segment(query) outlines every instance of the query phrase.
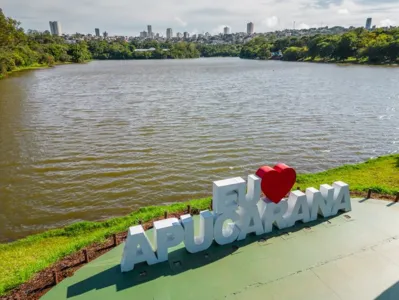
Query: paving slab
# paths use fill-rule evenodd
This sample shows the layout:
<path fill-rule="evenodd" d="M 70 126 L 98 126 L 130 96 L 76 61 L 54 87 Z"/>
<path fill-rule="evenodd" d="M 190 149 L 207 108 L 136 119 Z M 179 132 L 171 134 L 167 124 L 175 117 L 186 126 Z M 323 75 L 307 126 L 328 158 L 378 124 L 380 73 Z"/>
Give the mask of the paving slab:
<path fill-rule="evenodd" d="M 195 254 L 188 254 L 183 244 L 170 249 L 168 262 L 149 266 L 145 264 L 136 265 L 133 271 L 126 273 L 120 273 L 120 264 L 123 248 L 122 244 L 78 270 L 73 276 L 64 280 L 41 298 L 46 300 L 53 299 L 141 299 L 301 299 L 399 299 L 399 204 L 378 200 L 352 199 L 352 212 L 344 213 L 327 220 L 323 219 L 284 230 L 277 230 L 271 234 L 262 236 L 249 236 L 243 241 L 224 246 L 213 245 L 206 251 Z M 152 240 L 152 229 L 147 234 Z M 196 224 L 199 217 L 195 217 Z"/>

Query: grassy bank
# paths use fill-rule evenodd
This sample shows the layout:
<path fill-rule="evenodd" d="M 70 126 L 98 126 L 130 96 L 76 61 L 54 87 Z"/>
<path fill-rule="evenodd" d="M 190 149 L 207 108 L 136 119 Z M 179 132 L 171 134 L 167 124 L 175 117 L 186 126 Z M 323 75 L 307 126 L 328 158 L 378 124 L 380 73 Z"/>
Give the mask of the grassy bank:
<path fill-rule="evenodd" d="M 24 67 L 18 67 L 7 73 L 7 75 L 4 75 L 0 74 L 0 80 L 8 77 L 10 75 L 19 72 L 34 70 L 43 69 L 49 68 L 61 65 L 72 64 L 72 62 L 68 62 L 60 63 L 62 62 L 58 62 L 53 65 L 54 66 L 50 66 L 47 64 L 42 64 L 36 63 L 32 65 Z"/>
<path fill-rule="evenodd" d="M 44 269 L 65 256 L 79 250 L 92 243 L 100 241 L 114 233 L 125 231 L 129 226 L 138 224 L 139 220 L 145 222 L 163 216 L 165 210 L 171 213 L 181 212 L 189 205 L 195 210 L 203 210 L 209 207 L 211 198 L 206 198 L 168 206 L 154 207 L 156 206 L 145 207 L 124 217 L 116 218 L 103 222 L 83 222 L 74 224 L 61 229 L 54 230 L 31 236 L 9 244 L 0 244 L 0 295 L 4 295 L 8 291 L 26 281 L 39 271 Z M 322 184 L 340 180 L 347 182 L 353 191 L 362 191 L 372 188 L 377 192 L 392 194 L 399 192 L 399 155 L 391 155 L 368 161 L 361 164 L 345 166 L 316 174 L 298 175 L 297 185 L 302 189 L 312 186 L 317 187 Z"/>
<path fill-rule="evenodd" d="M 369 160 L 363 163 L 352 165 L 347 165 L 316 174 L 303 174 L 298 176 L 296 187 L 300 186 L 301 190 L 311 186 L 318 188 L 319 185 L 325 183 L 331 184 L 335 181 L 344 181 L 350 185 L 350 190 L 361 192 L 371 189 L 377 193 L 391 195 L 395 195 L 399 190 L 399 154 L 386 156 L 375 159 Z"/>
<path fill-rule="evenodd" d="M 358 65 L 379 66 L 398 66 L 399 61 L 395 62 L 371 62 L 366 58 L 361 58 L 359 59 L 355 57 L 350 57 L 346 59 L 342 60 L 338 60 L 333 58 L 326 59 L 328 58 L 315 57 L 315 58 L 308 57 L 302 60 L 297 60 L 300 62 L 308 62 L 319 63 L 340 64 L 351 64 Z"/>
<path fill-rule="evenodd" d="M 46 64 L 42 64 L 36 63 L 30 66 L 22 67 L 18 67 L 13 70 L 9 72 L 7 72 L 7 75 L 4 75 L 0 74 L 0 79 L 2 79 L 6 78 L 10 75 L 14 73 L 20 72 L 23 71 L 34 70 L 46 68 L 50 67 Z"/>

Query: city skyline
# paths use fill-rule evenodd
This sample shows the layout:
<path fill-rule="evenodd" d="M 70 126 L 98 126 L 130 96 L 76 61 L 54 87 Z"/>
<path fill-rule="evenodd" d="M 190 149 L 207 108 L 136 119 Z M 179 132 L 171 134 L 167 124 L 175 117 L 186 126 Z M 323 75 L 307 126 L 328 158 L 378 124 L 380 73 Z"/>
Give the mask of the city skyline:
<path fill-rule="evenodd" d="M 152 25 L 147 25 L 147 31 L 141 31 L 138 36 L 129 36 L 132 37 L 149 38 L 154 39 L 161 38 L 165 37 L 167 39 L 177 38 L 181 39 L 182 38 L 187 39 L 192 35 L 187 31 L 181 32 L 177 32 L 175 36 L 173 33 L 173 28 L 166 28 L 166 36 L 161 33 L 154 33 L 152 30 Z M 254 34 L 265 34 L 265 32 L 254 32 L 254 23 L 250 22 L 246 24 L 246 32 L 231 32 L 231 28 L 229 26 L 225 26 L 222 32 L 215 34 L 216 35 L 244 34 L 250 36 Z M 61 26 L 60 22 L 56 21 L 50 21 L 50 30 L 51 34 L 60 35 L 61 30 Z M 365 29 L 370 30 L 375 29 L 377 25 L 372 25 L 372 18 L 370 17 L 366 19 Z M 194 37 L 198 35 L 207 37 L 212 36 L 209 32 L 204 33 L 194 34 L 192 36 Z M 99 28 L 95 28 L 95 36 L 100 38 L 100 33 Z M 295 21 L 292 29 L 287 29 L 288 31 L 293 30 L 303 30 L 301 29 L 295 29 Z M 109 36 L 106 31 L 102 34 L 104 38 Z M 325 29 L 330 27 L 325 26 L 324 27 L 314 28 L 312 29 Z M 87 36 L 93 36 L 90 32 Z M 122 36 L 115 35 L 115 37 L 124 37 Z M 284 32 L 284 30 L 280 31 L 274 31 L 277 32 Z M 345 28 L 338 25 L 337 27 Z M 393 27 L 391 26 L 383 26 L 386 27 Z M 334 29 L 335 26 L 330 28 Z M 350 28 L 356 28 L 355 26 Z M 67 32 L 65 35 L 69 35 Z"/>
<path fill-rule="evenodd" d="M 208 32 L 212 34 L 222 33 L 225 26 L 229 27 L 231 32 L 247 32 L 246 24 L 252 22 L 255 26 L 255 32 L 267 32 L 292 28 L 295 20 L 296 29 L 315 27 L 331 26 L 357 27 L 364 26 L 365 20 L 370 16 L 373 20 L 373 25 L 380 27 L 394 25 L 399 25 L 399 2 L 391 0 L 374 1 L 368 0 L 354 0 L 350 1 L 342 0 L 285 0 L 281 1 L 271 0 L 249 0 L 250 4 L 235 0 L 231 1 L 221 0 L 216 4 L 207 0 L 198 3 L 190 0 L 185 2 L 184 7 L 177 5 L 179 0 L 167 0 L 153 4 L 133 3 L 123 0 L 115 0 L 111 2 L 106 0 L 87 0 L 83 2 L 76 0 L 71 0 L 66 3 L 54 3 L 49 0 L 38 0 L 33 3 L 27 0 L 0 0 L 0 4 L 6 15 L 21 21 L 23 29 L 48 30 L 48 18 L 59 21 L 62 25 L 63 33 L 92 33 L 94 28 L 104 28 L 112 35 L 138 36 L 142 30 L 146 30 L 146 24 L 152 24 L 152 32 L 166 35 L 165 28 L 172 28 L 174 32 L 187 32 L 191 35 Z"/>

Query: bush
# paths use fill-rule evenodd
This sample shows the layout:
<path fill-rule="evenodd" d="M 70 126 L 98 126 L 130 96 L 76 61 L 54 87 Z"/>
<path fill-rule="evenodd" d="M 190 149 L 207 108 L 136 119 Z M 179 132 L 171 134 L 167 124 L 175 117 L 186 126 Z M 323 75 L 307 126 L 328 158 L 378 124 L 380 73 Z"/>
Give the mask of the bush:
<path fill-rule="evenodd" d="M 6 75 L 8 71 L 9 72 L 15 69 L 16 67 L 15 62 L 11 54 L 6 53 L 4 54 L 0 54 L 0 68 L 2 71 L 2 75 Z"/>
<path fill-rule="evenodd" d="M 307 51 L 305 48 L 295 47 L 288 47 L 283 53 L 283 60 L 290 61 L 296 61 L 304 59 L 306 56 Z"/>

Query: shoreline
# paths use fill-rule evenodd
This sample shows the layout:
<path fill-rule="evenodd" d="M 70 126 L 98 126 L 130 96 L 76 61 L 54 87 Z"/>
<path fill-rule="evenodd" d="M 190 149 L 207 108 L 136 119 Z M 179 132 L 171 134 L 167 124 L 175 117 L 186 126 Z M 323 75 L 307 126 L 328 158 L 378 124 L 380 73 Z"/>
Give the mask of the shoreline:
<path fill-rule="evenodd" d="M 96 253 L 102 254 L 111 248 L 115 234 L 117 241 L 122 241 L 128 227 L 139 224 L 146 224 L 151 227 L 153 221 L 165 218 L 165 214 L 170 216 L 190 212 L 195 215 L 211 206 L 211 197 L 191 201 L 164 206 L 146 206 L 126 216 L 114 218 L 101 222 L 80 222 L 64 227 L 29 236 L 11 243 L 0 244 L 0 289 L 0 296 L 15 295 L 29 287 L 30 292 L 37 274 L 49 276 L 55 266 L 69 265 L 71 260 L 76 263 L 82 259 L 81 249 L 93 250 L 90 258 L 96 257 Z M 393 154 L 369 160 L 365 162 L 353 165 L 346 165 L 315 174 L 299 174 L 294 189 L 301 189 L 302 191 L 311 186 L 318 186 L 324 183 L 331 183 L 336 180 L 341 180 L 349 183 L 352 196 L 366 196 L 368 189 L 372 190 L 375 199 L 377 193 L 379 198 L 383 198 L 395 201 L 399 194 L 399 154 Z M 64 276 L 69 274 L 69 267 Z M 40 287 L 37 292 L 44 291 Z"/>
<path fill-rule="evenodd" d="M 9 72 L 7 72 L 7 75 L 0 75 L 0 80 L 5 79 L 11 77 L 15 74 L 31 71 L 48 69 L 57 67 L 58 66 L 68 65 L 72 64 L 76 64 L 77 63 L 69 62 L 56 62 L 58 63 L 54 63 L 54 65 L 50 66 L 46 64 L 36 64 L 29 66 L 24 67 L 20 67 Z"/>
<path fill-rule="evenodd" d="M 245 60 L 256 60 L 271 61 L 292 62 L 307 63 L 330 64 L 334 64 L 338 66 L 345 66 L 356 65 L 367 66 L 386 67 L 390 67 L 395 68 L 399 67 L 399 63 L 394 64 L 390 63 L 381 63 L 361 62 L 352 60 L 340 61 L 334 61 L 312 60 L 304 60 L 290 61 L 279 59 L 270 59 L 248 58 L 236 56 L 215 56 L 207 57 L 203 57 L 193 58 L 169 58 L 135 59 L 94 59 L 82 63 L 66 62 L 62 63 L 58 62 L 51 66 L 44 64 L 37 64 L 30 66 L 25 67 L 21 67 L 7 73 L 7 75 L 0 75 L 0 80 L 2 80 L 11 77 L 12 75 L 24 72 L 53 68 L 58 66 L 74 64 L 84 64 L 89 63 L 92 61 L 138 61 L 149 60 L 153 61 L 160 60 L 177 60 L 196 59 L 219 58 L 234 58 L 234 57 Z"/>
<path fill-rule="evenodd" d="M 340 65 L 344 66 L 354 65 L 369 66 L 386 67 L 390 67 L 394 68 L 399 67 L 399 63 L 391 64 L 393 63 L 372 63 L 367 61 L 363 62 L 362 62 L 355 60 L 334 61 L 314 60 L 305 60 L 307 59 L 294 61 L 279 59 L 267 59 L 253 58 L 239 57 L 239 58 L 244 60 L 267 61 L 278 61 L 286 63 L 311 63 L 330 64 L 334 64 L 340 66 Z"/>
<path fill-rule="evenodd" d="M 371 66 L 390 67 L 399 67 L 399 64 L 397 63 L 394 64 L 390 63 L 372 63 L 367 61 L 363 62 L 356 60 L 333 61 L 314 60 L 300 60 L 295 62 L 303 62 L 316 63 L 327 64 L 346 65 L 354 65 Z M 288 62 L 290 61 L 286 61 L 284 62 Z"/>

